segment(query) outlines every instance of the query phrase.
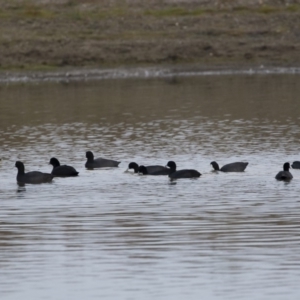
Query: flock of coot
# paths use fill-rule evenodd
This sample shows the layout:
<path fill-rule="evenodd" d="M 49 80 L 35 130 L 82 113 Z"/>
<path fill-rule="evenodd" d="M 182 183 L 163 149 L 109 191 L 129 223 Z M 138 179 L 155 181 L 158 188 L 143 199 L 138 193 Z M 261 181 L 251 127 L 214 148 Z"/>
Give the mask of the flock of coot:
<path fill-rule="evenodd" d="M 67 177 L 78 176 L 79 173 L 71 166 L 65 165 L 61 165 L 57 158 L 52 157 L 49 162 L 53 167 L 51 174 L 34 171 L 25 173 L 25 169 L 24 164 L 20 161 L 16 161 L 15 166 L 18 170 L 16 179 L 19 184 L 35 184 L 51 182 L 54 177 Z M 149 166 L 140 166 L 136 163 L 132 162 L 128 165 L 128 169 L 133 169 L 135 173 L 146 175 L 167 175 L 170 179 L 189 178 L 196 178 L 201 176 L 199 171 L 192 169 L 187 169 L 177 170 L 176 163 L 173 161 L 169 161 L 166 166 L 155 165 Z M 94 155 L 91 151 L 87 151 L 86 156 L 87 160 L 84 166 L 88 169 L 113 167 L 117 167 L 121 163 L 118 161 L 101 158 L 94 159 Z M 211 164 L 215 171 L 230 172 L 243 172 L 246 168 L 249 162 L 236 162 L 224 165 L 220 168 L 216 161 L 212 161 Z M 290 166 L 289 162 L 283 165 L 283 171 L 281 171 L 274 177 L 278 180 L 291 180 L 294 176 L 289 172 Z M 292 164 L 292 168 L 296 169 L 300 169 L 300 161 L 296 161 Z"/>

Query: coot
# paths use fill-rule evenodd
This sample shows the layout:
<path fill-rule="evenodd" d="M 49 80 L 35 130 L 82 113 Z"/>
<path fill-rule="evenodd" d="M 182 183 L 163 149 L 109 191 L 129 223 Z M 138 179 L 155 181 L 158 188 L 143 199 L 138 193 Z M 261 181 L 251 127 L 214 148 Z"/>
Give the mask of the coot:
<path fill-rule="evenodd" d="M 243 172 L 246 168 L 248 164 L 248 162 L 236 162 L 224 165 L 220 170 L 218 163 L 214 161 L 210 163 L 213 167 L 215 171 L 230 172 Z"/>
<path fill-rule="evenodd" d="M 79 172 L 76 171 L 72 166 L 64 165 L 60 165 L 60 163 L 57 158 L 53 157 L 50 160 L 49 165 L 50 163 L 53 167 L 53 169 L 51 173 L 54 177 L 65 177 L 78 176 Z"/>
<path fill-rule="evenodd" d="M 165 172 L 165 170 L 169 170 L 169 169 L 163 166 L 157 165 L 149 165 L 151 166 L 146 166 L 148 174 L 152 173 L 161 172 L 159 171 Z M 134 172 L 137 173 L 139 172 L 139 165 L 137 163 L 133 162 L 132 162 L 128 165 L 128 169 L 134 169 Z M 145 167 L 144 165 L 143 167 Z M 158 173 L 157 175 L 159 175 Z"/>
<path fill-rule="evenodd" d="M 291 165 L 287 162 L 285 163 L 284 163 L 283 167 L 283 171 L 281 171 L 274 177 L 278 180 L 283 180 L 287 181 L 292 179 L 293 177 L 291 173 L 289 172 L 290 166 Z"/>
<path fill-rule="evenodd" d="M 300 161 L 294 161 L 291 166 L 293 169 L 300 169 Z"/>
<path fill-rule="evenodd" d="M 170 169 L 170 168 L 163 167 L 163 169 L 152 172 L 149 172 L 149 167 L 141 166 L 139 168 L 139 173 L 142 173 L 144 175 L 169 175 L 171 170 Z"/>
<path fill-rule="evenodd" d="M 109 167 L 119 167 L 117 166 L 121 163 L 118 161 L 108 159 L 100 158 L 94 159 L 94 156 L 92 152 L 91 151 L 87 151 L 86 154 L 87 162 L 85 163 L 85 167 L 88 169 L 100 168 Z"/>
<path fill-rule="evenodd" d="M 23 184 L 37 184 L 51 182 L 53 178 L 53 176 L 52 174 L 44 173 L 38 171 L 34 171 L 25 173 L 25 169 L 24 165 L 21 161 L 17 161 L 15 164 L 15 167 L 19 168 L 18 169 L 17 177 L 16 178 L 18 183 Z"/>
<path fill-rule="evenodd" d="M 170 172 L 169 176 L 171 179 L 188 178 L 196 178 L 201 176 L 201 175 L 197 170 L 191 169 L 184 169 L 176 171 L 176 163 L 173 161 L 169 161 L 166 165 L 170 168 Z"/>

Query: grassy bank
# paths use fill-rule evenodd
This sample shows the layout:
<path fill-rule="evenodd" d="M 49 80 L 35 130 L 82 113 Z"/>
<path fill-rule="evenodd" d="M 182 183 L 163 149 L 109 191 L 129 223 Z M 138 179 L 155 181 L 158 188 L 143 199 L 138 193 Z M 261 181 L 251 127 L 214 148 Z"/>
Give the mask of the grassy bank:
<path fill-rule="evenodd" d="M 240 1 L 230 0 L 208 1 L 152 1 L 66 0 L 47 1 L 21 0 L 0 1 L 1 34 L 0 39 L 0 70 L 50 70 L 65 67 L 101 67 L 127 65 L 195 63 L 209 65 L 238 65 L 242 64 L 291 65 L 298 65 L 300 56 L 300 41 L 298 28 L 300 24 L 300 3 L 296 1 Z"/>

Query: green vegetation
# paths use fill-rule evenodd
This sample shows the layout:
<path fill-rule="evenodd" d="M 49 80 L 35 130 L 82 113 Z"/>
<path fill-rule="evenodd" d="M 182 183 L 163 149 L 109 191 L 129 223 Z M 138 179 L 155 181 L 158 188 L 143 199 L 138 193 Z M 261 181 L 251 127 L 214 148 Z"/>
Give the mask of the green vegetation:
<path fill-rule="evenodd" d="M 167 17 L 186 16 L 198 16 L 208 12 L 209 10 L 200 9 L 196 9 L 190 10 L 180 7 L 171 7 L 166 9 L 160 10 L 147 10 L 143 13 L 146 15 L 148 15 L 158 17 Z"/>
<path fill-rule="evenodd" d="M 300 5 L 294 4 L 296 5 L 279 6 L 281 7 L 275 6 L 268 6 L 266 5 L 255 7 L 237 6 L 229 8 L 203 8 L 189 9 L 181 7 L 172 7 L 166 8 L 159 10 L 146 10 L 143 14 L 147 16 L 162 17 L 172 17 L 195 16 L 200 16 L 206 14 L 212 14 L 235 13 L 254 13 L 267 14 L 287 12 L 300 12 Z"/>
<path fill-rule="evenodd" d="M 270 6 L 267 6 L 266 5 L 259 7 L 257 10 L 258 13 L 268 14 L 275 13 L 281 11 L 281 9 L 279 8 L 274 7 Z"/>
<path fill-rule="evenodd" d="M 300 5 L 295 4 L 293 5 L 288 5 L 286 8 L 287 11 L 292 12 L 299 12 L 300 10 Z"/>
<path fill-rule="evenodd" d="M 300 11 L 300 5 L 296 4 L 283 6 L 274 6 L 266 5 L 250 7 L 242 6 L 236 6 L 224 8 L 212 7 L 208 8 L 196 7 L 191 8 L 171 5 L 167 7 L 165 6 L 161 9 L 139 9 L 134 11 L 127 6 L 118 4 L 113 6 L 107 6 L 103 7 L 95 5 L 85 8 L 81 5 L 79 1 L 68 1 L 58 6 L 47 4 L 40 4 L 31 1 L 19 2 L 12 1 L 10 4 L 0 8 L 0 18 L 5 19 L 50 19 L 54 20 L 60 18 L 68 18 L 72 20 L 94 20 L 112 18 L 129 17 L 133 15 L 147 16 L 151 16 L 159 18 L 176 17 L 195 17 L 207 14 L 240 13 L 251 13 L 270 14 L 286 12 L 295 13 Z"/>
<path fill-rule="evenodd" d="M 39 4 L 28 1 L 20 3 L 21 2 L 13 2 L 4 8 L 0 6 L 0 18 L 5 19 L 54 19 L 67 18 L 73 20 L 83 20 L 94 19 L 115 18 L 122 17 L 126 15 L 133 14 L 123 5 L 118 5 L 111 7 L 104 7 L 106 8 L 92 6 L 92 7 L 84 9 L 78 4 L 78 1 L 68 1 L 63 5 L 57 6 L 49 4 Z"/>

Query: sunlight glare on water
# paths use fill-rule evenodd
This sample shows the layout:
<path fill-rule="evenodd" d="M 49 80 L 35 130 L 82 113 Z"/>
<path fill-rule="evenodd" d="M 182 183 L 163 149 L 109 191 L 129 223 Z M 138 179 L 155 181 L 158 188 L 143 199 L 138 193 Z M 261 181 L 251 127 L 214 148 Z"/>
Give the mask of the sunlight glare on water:
<path fill-rule="evenodd" d="M 299 75 L 276 74 L 272 75 L 238 75 L 161 79 L 122 79 L 82 82 L 40 83 L 2 85 L 0 89 L 0 159 L 0 196 L 1 200 L 0 223 L 0 299 L 191 299 L 298 299 L 300 274 L 299 197 L 300 170 L 290 170 L 295 178 L 290 182 L 278 182 L 274 178 L 285 162 L 300 160 L 299 145 Z M 49 184 L 17 186 L 15 161 L 22 160 L 27 171 L 38 170 L 51 173 L 49 161 L 54 155 L 63 164 L 73 165 L 80 173 L 77 178 L 56 178 Z M 166 165 L 169 160 L 175 160 L 179 169 L 190 168 L 199 170 L 203 175 L 198 179 L 184 179 L 171 182 L 164 176 L 140 176 L 125 171 L 130 162 Z M 85 153 L 88 149 L 98 156 L 122 161 L 118 169 L 85 170 Z M 212 173 L 210 163 L 213 159 L 221 165 L 236 161 L 248 161 L 249 165 L 244 173 Z"/>

